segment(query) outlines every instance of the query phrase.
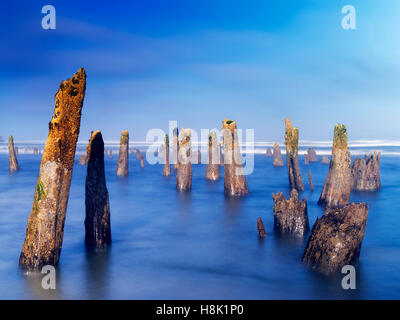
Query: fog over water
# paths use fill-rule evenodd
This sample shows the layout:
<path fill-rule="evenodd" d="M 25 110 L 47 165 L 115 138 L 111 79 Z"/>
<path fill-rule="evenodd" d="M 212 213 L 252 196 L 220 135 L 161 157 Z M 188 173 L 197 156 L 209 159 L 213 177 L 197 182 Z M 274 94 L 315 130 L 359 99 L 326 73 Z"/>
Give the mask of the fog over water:
<path fill-rule="evenodd" d="M 382 190 L 378 193 L 352 193 L 352 201 L 366 201 L 370 207 L 366 232 L 361 251 L 360 264 L 357 274 L 357 290 L 342 290 L 340 276 L 323 276 L 303 265 L 301 259 L 307 238 L 299 239 L 275 234 L 273 228 L 273 200 L 271 194 L 281 190 L 287 196 L 289 192 L 286 167 L 276 168 L 272 167 L 272 158 L 265 157 L 265 146 L 257 146 L 262 154 L 256 154 L 254 172 L 247 177 L 250 194 L 243 199 L 228 199 L 223 194 L 223 168 L 221 168 L 222 178 L 213 184 L 205 180 L 205 165 L 194 165 L 192 192 L 180 195 L 175 188 L 175 176 L 162 177 L 162 165 L 148 165 L 142 170 L 134 155 L 130 155 L 130 175 L 123 180 L 115 176 L 118 144 L 106 142 L 106 149 L 112 147 L 115 151 L 112 159 L 105 155 L 106 177 L 110 200 L 112 236 L 113 243 L 108 251 L 95 254 L 87 252 L 84 245 L 85 191 L 86 167 L 78 165 L 77 156 L 73 174 L 66 220 L 62 253 L 57 272 L 57 289 L 51 292 L 43 290 L 40 285 L 41 275 L 26 275 L 17 267 L 38 176 L 41 156 L 21 152 L 18 159 L 22 170 L 14 174 L 8 173 L 8 156 L 6 152 L 0 152 L 0 299 L 41 299 L 45 298 L 86 299 L 332 299 L 400 299 L 400 205 L 398 198 L 400 191 L 400 156 L 400 146 L 370 146 L 366 144 L 351 148 L 353 159 L 355 153 L 382 150 L 381 167 Z M 299 162 L 306 190 L 302 195 L 308 200 L 309 220 L 311 225 L 324 213 L 317 203 L 329 166 L 313 162 L 306 168 L 301 154 Z M 256 225 L 257 217 L 262 217 L 268 236 L 263 241 L 259 240 Z M 310 191 L 306 173 L 310 167 L 316 191 Z M 86 143 L 78 144 L 77 154 L 83 153 Z M 330 145 L 321 145 L 316 150 L 330 151 Z M 145 150 L 145 145 L 136 144 L 140 149 Z M 37 147 L 29 142 L 28 149 Z M 7 144 L 0 144 L 3 151 Z"/>

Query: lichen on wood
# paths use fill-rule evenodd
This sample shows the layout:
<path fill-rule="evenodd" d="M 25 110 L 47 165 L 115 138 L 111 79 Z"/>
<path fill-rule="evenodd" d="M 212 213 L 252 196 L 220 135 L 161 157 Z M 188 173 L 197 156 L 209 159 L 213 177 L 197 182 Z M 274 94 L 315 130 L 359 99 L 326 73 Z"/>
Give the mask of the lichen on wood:
<path fill-rule="evenodd" d="M 29 217 L 26 235 L 19 261 L 20 266 L 29 270 L 38 270 L 44 265 L 58 265 L 62 247 L 65 218 L 77 142 L 79 134 L 81 115 L 86 85 L 86 71 L 82 68 L 70 79 L 62 82 L 55 98 L 55 106 L 52 119 L 49 124 L 49 133 L 41 162 L 38 180 L 35 190 L 31 213 Z"/>

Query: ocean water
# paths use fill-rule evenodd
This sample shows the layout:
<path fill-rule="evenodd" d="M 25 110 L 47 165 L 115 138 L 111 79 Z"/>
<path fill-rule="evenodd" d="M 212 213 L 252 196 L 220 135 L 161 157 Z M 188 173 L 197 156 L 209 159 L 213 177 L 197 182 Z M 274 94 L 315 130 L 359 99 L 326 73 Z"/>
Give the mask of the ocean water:
<path fill-rule="evenodd" d="M 130 175 L 122 180 L 115 175 L 117 155 L 110 159 L 105 156 L 106 176 L 110 199 L 112 235 L 113 245 L 106 252 L 88 253 L 84 247 L 85 189 L 86 167 L 75 163 L 70 193 L 61 258 L 57 271 L 57 289 L 49 292 L 41 288 L 41 274 L 26 274 L 18 268 L 18 260 L 32 203 L 41 157 L 27 153 L 19 155 L 21 171 L 14 174 L 8 173 L 8 154 L 0 153 L 0 299 L 400 299 L 400 157 L 394 155 L 399 149 L 382 146 L 384 153 L 381 159 L 381 172 L 382 190 L 377 193 L 352 193 L 352 201 L 368 203 L 370 208 L 366 232 L 361 252 L 360 263 L 357 273 L 357 290 L 342 290 L 340 276 L 324 276 L 301 264 L 301 257 L 307 240 L 278 235 L 273 232 L 272 193 L 279 191 L 289 193 L 286 167 L 276 168 L 272 167 L 272 159 L 260 154 L 255 154 L 255 170 L 247 179 L 250 190 L 249 196 L 239 199 L 225 198 L 223 191 L 223 177 L 214 183 L 204 180 L 205 165 L 193 165 L 193 191 L 180 195 L 175 188 L 175 176 L 162 177 L 162 165 L 148 165 L 142 170 L 134 155 L 130 156 Z M 329 165 L 313 163 L 306 167 L 300 155 L 300 165 L 306 190 L 302 195 L 308 200 L 310 226 L 324 213 L 317 203 Z M 257 217 L 262 217 L 268 236 L 263 241 L 259 240 L 256 228 Z M 307 178 L 308 168 L 311 168 L 316 191 L 310 192 Z M 369 151 L 364 145 L 362 151 Z"/>

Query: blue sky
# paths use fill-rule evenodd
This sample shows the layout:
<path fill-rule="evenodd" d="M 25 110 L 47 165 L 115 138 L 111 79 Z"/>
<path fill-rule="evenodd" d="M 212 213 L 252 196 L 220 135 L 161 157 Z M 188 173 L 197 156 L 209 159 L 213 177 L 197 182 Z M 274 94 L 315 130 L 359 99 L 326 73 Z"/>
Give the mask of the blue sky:
<path fill-rule="evenodd" d="M 223 118 L 235 119 L 241 129 L 255 129 L 256 141 L 283 141 L 284 117 L 289 116 L 300 129 L 300 139 L 315 140 L 331 140 L 334 124 L 339 122 L 347 125 L 350 139 L 400 139 L 398 120 L 400 115 L 399 101 L 400 51 L 400 1 L 356 0 L 338 1 L 334 0 L 212 1 L 166 0 L 126 1 L 17 1 L 2 3 L 0 10 L 1 43 L 0 48 L 0 137 L 13 133 L 16 140 L 46 139 L 54 104 L 53 98 L 61 81 L 72 76 L 81 66 L 85 67 L 88 77 L 81 127 L 80 141 L 88 140 L 90 130 L 102 130 L 105 140 L 118 140 L 121 130 L 128 129 L 133 140 L 144 140 L 148 130 L 154 128 L 168 129 L 168 120 L 177 120 L 180 127 L 190 127 L 195 129 L 220 127 Z M 42 30 L 41 25 L 41 7 L 46 4 L 54 5 L 57 12 L 57 30 Z M 348 4 L 353 5 L 357 13 L 357 30 L 343 30 L 341 26 L 341 7 Z"/>

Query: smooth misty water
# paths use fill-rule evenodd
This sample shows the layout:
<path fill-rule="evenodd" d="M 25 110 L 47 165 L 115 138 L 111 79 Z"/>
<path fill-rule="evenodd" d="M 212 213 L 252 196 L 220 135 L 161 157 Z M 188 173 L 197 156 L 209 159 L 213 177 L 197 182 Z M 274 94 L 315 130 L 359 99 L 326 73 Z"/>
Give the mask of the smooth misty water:
<path fill-rule="evenodd" d="M 371 207 L 357 275 L 357 290 L 351 292 L 341 289 L 340 278 L 323 276 L 305 267 L 300 261 L 306 240 L 278 236 L 273 232 L 272 193 L 279 190 L 289 193 L 286 167 L 273 169 L 272 160 L 256 154 L 254 173 L 247 177 L 251 194 L 243 199 L 226 199 L 223 193 L 223 179 L 215 183 L 209 183 L 204 178 L 205 165 L 193 165 L 193 191 L 188 194 L 177 194 L 175 187 L 175 175 L 164 179 L 161 166 L 147 166 L 142 171 L 133 155 L 130 159 L 131 174 L 126 180 L 115 177 L 116 157 L 111 160 L 106 157 L 106 174 L 110 199 L 113 243 L 110 251 L 96 254 L 87 253 L 84 246 L 84 195 L 86 168 L 76 163 L 73 175 L 61 259 L 57 271 L 57 290 L 53 292 L 44 291 L 40 285 L 40 276 L 24 275 L 18 267 L 18 260 L 32 203 L 41 157 L 21 154 L 18 159 L 23 170 L 11 176 L 8 172 L 8 159 L 6 154 L 0 154 L 0 299 L 49 298 L 78 299 L 332 299 L 400 299 L 400 293 L 400 180 L 400 157 L 383 156 L 381 162 L 382 191 L 375 194 L 352 194 L 352 201 L 366 201 Z M 324 212 L 316 204 L 329 166 L 318 163 L 310 165 L 316 190 L 313 194 L 308 190 L 307 171 L 301 155 L 301 168 L 307 190 L 303 195 L 308 199 L 310 225 Z M 268 236 L 264 241 L 259 241 L 255 222 L 260 215 L 263 219 Z"/>

